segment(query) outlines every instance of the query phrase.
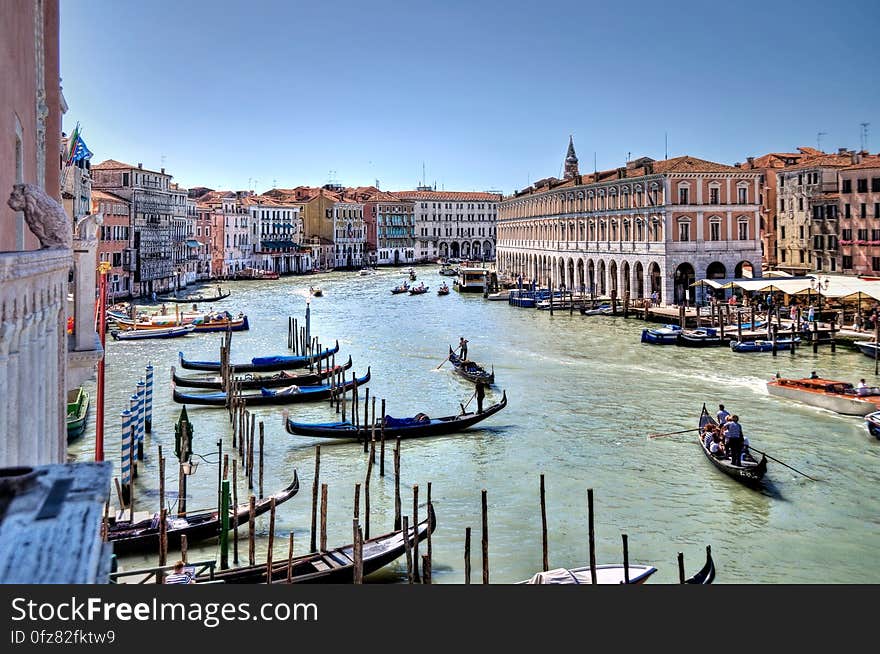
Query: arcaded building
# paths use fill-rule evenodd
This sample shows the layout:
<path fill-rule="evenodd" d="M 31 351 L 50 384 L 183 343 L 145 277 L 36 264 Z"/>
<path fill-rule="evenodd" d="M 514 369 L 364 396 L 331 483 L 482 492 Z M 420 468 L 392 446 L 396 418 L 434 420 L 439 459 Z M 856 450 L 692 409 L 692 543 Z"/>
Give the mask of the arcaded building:
<path fill-rule="evenodd" d="M 498 218 L 498 270 L 503 274 L 591 293 L 607 296 L 614 292 L 622 299 L 627 292 L 632 299 L 649 297 L 655 290 L 664 304 L 678 304 L 696 299 L 695 279 L 761 276 L 759 174 L 723 164 L 686 156 L 660 161 L 645 157 L 627 162 L 625 166 L 581 176 L 572 142 L 565 157 L 565 179 L 547 178 L 501 201 Z"/>

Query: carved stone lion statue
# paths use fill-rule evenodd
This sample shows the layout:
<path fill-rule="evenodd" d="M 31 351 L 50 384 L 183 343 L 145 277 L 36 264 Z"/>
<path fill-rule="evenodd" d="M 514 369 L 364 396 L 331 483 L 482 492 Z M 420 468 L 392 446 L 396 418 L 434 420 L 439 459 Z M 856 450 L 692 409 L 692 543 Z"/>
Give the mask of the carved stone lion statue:
<path fill-rule="evenodd" d="M 15 211 L 23 211 L 26 223 L 31 231 L 39 240 L 43 249 L 70 249 L 72 245 L 72 229 L 70 220 L 61 205 L 38 186 L 29 183 L 15 184 L 7 203 L 9 207 Z"/>

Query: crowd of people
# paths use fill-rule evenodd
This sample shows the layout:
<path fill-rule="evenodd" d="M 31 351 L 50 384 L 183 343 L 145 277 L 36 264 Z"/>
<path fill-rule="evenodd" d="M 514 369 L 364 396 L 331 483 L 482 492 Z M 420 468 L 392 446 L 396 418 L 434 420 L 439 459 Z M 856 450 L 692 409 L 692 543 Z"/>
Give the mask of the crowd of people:
<path fill-rule="evenodd" d="M 704 426 L 702 437 L 704 445 L 713 456 L 720 459 L 729 458 L 732 465 L 742 465 L 742 458 L 749 452 L 749 440 L 744 434 L 740 424 L 738 415 L 732 414 L 725 409 L 724 405 L 720 404 L 716 415 L 717 425 L 711 422 Z"/>

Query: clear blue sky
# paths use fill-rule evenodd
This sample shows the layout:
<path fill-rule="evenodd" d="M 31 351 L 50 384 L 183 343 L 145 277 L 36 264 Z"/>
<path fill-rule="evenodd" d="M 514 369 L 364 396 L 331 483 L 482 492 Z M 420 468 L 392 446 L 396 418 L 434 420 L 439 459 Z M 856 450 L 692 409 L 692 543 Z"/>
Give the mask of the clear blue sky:
<path fill-rule="evenodd" d="M 770 151 L 789 151 L 801 144 L 815 147 L 821 130 L 825 151 L 860 147 L 860 122 L 870 122 L 869 148 L 880 150 L 880 86 L 877 82 L 879 3 L 873 0 L 832 3 L 809 0 L 718 2 L 553 2 L 421 0 L 324 1 L 61 0 L 61 68 L 68 109 L 65 130 L 79 121 L 95 162 L 109 157 L 154 168 L 164 165 L 181 185 L 258 190 L 328 182 L 331 170 L 344 185 L 379 184 L 386 191 L 415 187 L 425 163 L 427 181 L 452 190 L 516 189 L 549 175 L 559 176 L 569 134 L 573 134 L 582 172 L 593 169 L 594 151 L 600 169 L 622 165 L 628 155 L 664 158 L 664 133 L 668 133 L 668 156 L 687 154 L 731 164 Z"/>

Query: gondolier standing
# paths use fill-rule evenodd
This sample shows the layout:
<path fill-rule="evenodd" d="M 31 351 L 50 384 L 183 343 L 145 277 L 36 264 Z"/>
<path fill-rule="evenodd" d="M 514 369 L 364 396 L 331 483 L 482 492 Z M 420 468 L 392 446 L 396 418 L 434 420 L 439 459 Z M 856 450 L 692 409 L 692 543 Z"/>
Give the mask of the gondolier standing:
<path fill-rule="evenodd" d="M 460 356 L 462 361 L 467 360 L 467 348 L 468 340 L 462 336 L 460 339 Z"/>
<path fill-rule="evenodd" d="M 477 410 L 478 414 L 483 412 L 483 400 L 485 396 L 485 386 L 482 381 L 476 381 L 476 390 Z"/>
<path fill-rule="evenodd" d="M 724 432 L 726 440 L 725 445 L 725 451 L 729 453 L 732 465 L 740 465 L 740 459 L 743 447 L 743 436 L 742 429 L 738 422 L 738 416 L 734 414 L 730 416 L 724 426 Z"/>

